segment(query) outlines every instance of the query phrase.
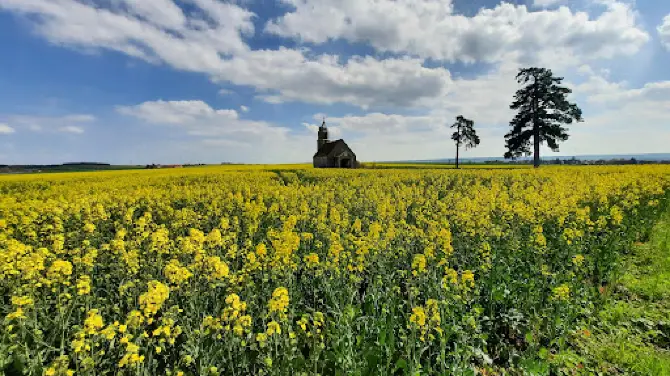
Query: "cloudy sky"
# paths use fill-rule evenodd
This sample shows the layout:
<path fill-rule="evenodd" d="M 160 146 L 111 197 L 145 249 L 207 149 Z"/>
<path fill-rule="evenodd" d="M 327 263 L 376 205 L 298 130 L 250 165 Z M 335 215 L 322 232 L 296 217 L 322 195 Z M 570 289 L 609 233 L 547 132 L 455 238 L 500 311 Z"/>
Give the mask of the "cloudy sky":
<path fill-rule="evenodd" d="M 482 140 L 481 146 L 465 156 L 502 156 L 511 113 L 508 106 L 517 87 L 514 77 L 520 66 L 549 67 L 575 91 L 570 97 L 582 107 L 586 122 L 570 126 L 571 137 L 556 155 L 670 152 L 670 1 L 659 0 L 520 0 L 504 2 L 485 0 L 0 0 L 0 163 L 55 163 L 84 160 L 117 163 L 216 163 L 224 161 L 258 163 L 309 162 L 316 147 L 316 127 L 324 115 L 334 138 L 344 138 L 363 161 L 446 158 L 455 154 L 449 127 L 459 113 L 473 120 Z"/>

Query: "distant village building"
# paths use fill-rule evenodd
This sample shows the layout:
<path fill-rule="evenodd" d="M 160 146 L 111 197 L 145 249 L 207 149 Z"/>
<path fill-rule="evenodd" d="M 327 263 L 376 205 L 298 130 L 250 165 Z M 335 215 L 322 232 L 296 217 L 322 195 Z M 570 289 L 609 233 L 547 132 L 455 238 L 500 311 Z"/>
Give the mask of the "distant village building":
<path fill-rule="evenodd" d="M 346 143 L 341 139 L 334 141 L 329 141 L 327 128 L 324 120 L 318 131 L 317 150 L 313 157 L 313 166 L 316 168 L 353 168 L 357 167 L 357 163 L 356 156 Z"/>
<path fill-rule="evenodd" d="M 145 168 L 148 169 L 155 169 L 174 168 L 183 168 L 183 165 L 177 164 L 166 165 L 156 164 L 152 164 L 150 165 L 146 165 Z"/>

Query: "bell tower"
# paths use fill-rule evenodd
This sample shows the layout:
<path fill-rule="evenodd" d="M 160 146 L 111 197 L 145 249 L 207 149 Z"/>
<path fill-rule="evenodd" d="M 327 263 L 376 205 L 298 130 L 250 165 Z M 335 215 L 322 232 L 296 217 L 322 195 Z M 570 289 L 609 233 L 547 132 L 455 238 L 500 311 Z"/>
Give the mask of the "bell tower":
<path fill-rule="evenodd" d="M 322 124 L 319 128 L 318 132 L 317 149 L 317 153 L 321 148 L 322 146 L 329 142 L 328 135 L 328 130 L 326 126 L 325 119 L 325 117 Z"/>

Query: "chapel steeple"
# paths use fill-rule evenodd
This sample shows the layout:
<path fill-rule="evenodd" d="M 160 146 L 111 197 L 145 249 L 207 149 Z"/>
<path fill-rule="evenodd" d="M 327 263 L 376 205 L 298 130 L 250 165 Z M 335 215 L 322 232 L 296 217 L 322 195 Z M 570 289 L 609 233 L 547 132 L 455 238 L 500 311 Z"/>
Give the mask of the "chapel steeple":
<path fill-rule="evenodd" d="M 329 142 L 328 135 L 328 130 L 326 126 L 325 120 L 325 116 L 322 123 L 322 124 L 319 128 L 318 132 L 317 149 L 317 153 L 321 148 L 322 146 Z"/>

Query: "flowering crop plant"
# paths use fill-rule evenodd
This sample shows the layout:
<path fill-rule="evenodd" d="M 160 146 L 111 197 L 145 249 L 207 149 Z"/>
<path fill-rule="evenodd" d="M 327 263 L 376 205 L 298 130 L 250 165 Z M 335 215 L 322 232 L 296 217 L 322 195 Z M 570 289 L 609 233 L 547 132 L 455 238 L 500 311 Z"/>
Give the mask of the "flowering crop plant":
<path fill-rule="evenodd" d="M 0 176 L 0 373 L 38 375 L 418 375 L 491 374 L 491 370 L 513 367 L 524 354 L 560 350 L 567 334 L 599 308 L 619 258 L 633 243 L 644 239 L 670 199 L 670 166 L 576 167 L 474 170 L 417 169 L 317 170 L 301 166 L 211 167 L 183 169 L 9 176 Z"/>

